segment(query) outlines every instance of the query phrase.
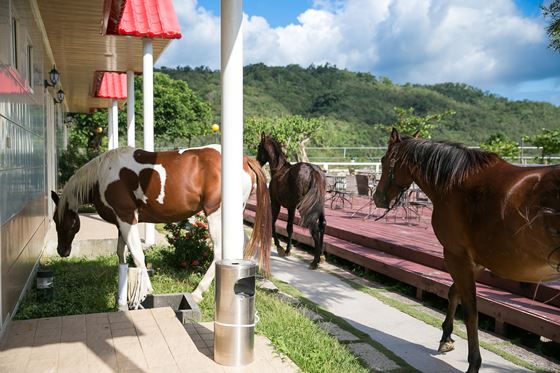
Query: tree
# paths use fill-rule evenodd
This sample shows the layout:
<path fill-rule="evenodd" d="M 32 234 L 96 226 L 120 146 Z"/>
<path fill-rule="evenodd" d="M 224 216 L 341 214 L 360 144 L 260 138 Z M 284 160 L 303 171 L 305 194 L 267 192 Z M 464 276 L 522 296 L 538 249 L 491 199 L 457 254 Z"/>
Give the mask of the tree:
<path fill-rule="evenodd" d="M 502 157 L 507 158 L 513 159 L 519 156 L 519 144 L 501 133 L 497 133 L 490 136 L 485 142 L 481 144 L 481 148 L 495 153 Z"/>
<path fill-rule="evenodd" d="M 305 146 L 307 142 L 314 138 L 323 125 L 322 119 L 314 118 L 305 118 L 299 115 L 289 115 L 291 116 L 273 117 L 251 117 L 246 120 L 244 134 L 244 143 L 248 152 L 255 154 L 257 150 L 261 133 L 273 136 L 277 140 L 283 145 L 286 156 L 291 159 L 296 159 L 299 161 L 308 161 Z"/>
<path fill-rule="evenodd" d="M 545 17 L 550 19 L 550 23 L 546 29 L 550 39 L 549 42 L 549 47 L 559 52 L 560 52 L 560 0 L 553 0 L 548 6 L 542 5 L 541 9 L 544 16 Z"/>
<path fill-rule="evenodd" d="M 444 112 L 436 114 L 430 114 L 423 116 L 414 115 L 414 108 L 411 107 L 407 109 L 398 107 L 394 107 L 394 111 L 397 117 L 397 122 L 393 124 L 379 124 L 377 127 L 384 128 L 389 132 L 394 127 L 398 129 L 400 133 L 408 134 L 412 134 L 418 131 L 421 138 L 427 139 L 431 138 L 430 131 L 438 127 L 440 122 L 447 116 L 453 115 L 456 113 L 452 110 L 448 110 Z"/>
<path fill-rule="evenodd" d="M 541 163 L 545 163 L 545 157 L 549 157 L 552 155 L 560 153 L 560 129 L 553 129 L 553 130 L 544 128 L 541 133 L 533 136 L 525 136 L 523 140 L 541 148 Z"/>
<path fill-rule="evenodd" d="M 59 158 L 59 165 L 58 169 L 59 177 L 59 181 L 62 185 L 84 164 L 101 153 L 106 150 L 106 144 L 103 143 L 104 134 L 107 133 L 107 110 L 100 110 L 93 113 L 86 114 L 78 113 L 72 115 L 72 123 L 68 133 L 69 138 L 67 150 L 61 152 Z"/>
<path fill-rule="evenodd" d="M 211 134 L 212 116 L 210 104 L 200 99 L 191 89 L 185 81 L 172 79 L 166 74 L 155 72 L 154 77 L 154 134 L 157 144 L 168 142 L 174 144 L 179 139 L 185 139 L 189 148 L 193 137 Z M 137 77 L 135 81 L 136 93 L 135 107 L 136 111 L 136 126 L 143 126 L 143 110 L 142 77 Z M 126 128 L 126 112 L 121 112 L 120 128 Z"/>

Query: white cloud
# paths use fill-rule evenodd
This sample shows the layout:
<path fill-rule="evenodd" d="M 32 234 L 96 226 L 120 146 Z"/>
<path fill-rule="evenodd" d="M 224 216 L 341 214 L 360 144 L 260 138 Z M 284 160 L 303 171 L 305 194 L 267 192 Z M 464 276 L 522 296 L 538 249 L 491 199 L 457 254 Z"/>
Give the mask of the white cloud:
<path fill-rule="evenodd" d="M 558 81 L 558 57 L 546 49 L 547 39 L 542 18 L 526 18 L 515 6 L 512 0 L 451 0 L 444 2 L 439 0 L 316 0 L 312 8 L 299 15 L 295 23 L 281 27 L 271 27 L 264 17 L 244 16 L 244 58 L 246 64 L 261 62 L 270 65 L 300 64 L 305 67 L 311 64 L 334 63 L 339 67 L 387 76 L 398 82 L 433 83 L 447 81 L 465 82 L 485 89 L 528 81 L 555 77 Z M 173 42 L 160 60 L 160 65 L 205 65 L 215 69 L 219 67 L 220 22 L 218 17 L 197 5 L 196 0 L 175 0 L 174 4 L 183 29 L 183 39 Z"/>

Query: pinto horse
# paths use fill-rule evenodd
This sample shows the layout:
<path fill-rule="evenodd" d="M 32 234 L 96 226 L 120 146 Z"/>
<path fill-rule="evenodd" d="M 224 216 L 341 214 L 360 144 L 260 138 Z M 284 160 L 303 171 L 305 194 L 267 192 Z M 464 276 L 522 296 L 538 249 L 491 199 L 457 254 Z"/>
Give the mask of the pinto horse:
<path fill-rule="evenodd" d="M 437 237 L 444 249 L 444 259 L 446 267 L 454 281 L 449 290 L 447 315 L 442 325 L 443 333 L 439 348 L 439 352 L 447 352 L 454 348 L 451 336 L 455 311 L 459 300 L 464 309 L 468 338 L 468 372 L 478 372 L 481 362 L 477 328 L 478 320 L 475 279 L 480 271 L 487 268 L 501 277 L 524 282 L 550 281 L 560 278 L 560 166 L 521 167 L 510 164 L 493 153 L 467 148 L 459 144 L 448 142 L 437 142 L 420 139 L 415 136 L 400 136 L 397 130 L 393 128 L 388 145 L 388 149 L 382 160 L 382 175 L 374 195 L 374 202 L 378 207 L 389 208 L 414 181 L 433 202 L 432 226 Z"/>
<path fill-rule="evenodd" d="M 125 264 L 127 246 L 140 273 L 138 300 L 128 306 L 136 309 L 139 303 L 152 289 L 147 273 L 137 224 L 141 222 L 158 223 L 169 223 L 183 220 L 201 211 L 207 215 L 210 236 L 213 242 L 214 260 L 219 260 L 221 256 L 221 151 L 219 144 L 206 147 L 175 151 L 151 152 L 125 147 L 109 151 L 93 159 L 77 171 L 66 184 L 60 197 L 52 191 L 52 198 L 56 205 L 54 217 L 58 238 L 57 252 L 64 258 L 70 254 L 72 241 L 80 226 L 78 207 L 85 203 L 93 203 L 100 216 L 105 220 L 116 225 L 119 232 L 117 252 L 121 264 Z M 244 157 L 243 176 L 240 181 L 243 185 L 243 203 L 245 204 L 256 182 L 257 204 L 255 227 L 251 239 L 245 248 L 245 257 L 255 256 L 260 245 L 259 261 L 262 270 L 268 274 L 271 234 L 270 219 L 270 201 L 266 188 L 266 177 L 258 162 L 254 158 Z M 199 301 L 202 294 L 209 286 L 214 276 L 214 262 L 192 295 Z M 119 307 L 126 305 L 126 294 L 122 294 L 119 286 Z"/>
<path fill-rule="evenodd" d="M 268 161 L 270 166 L 271 180 L 269 187 L 272 211 L 272 232 L 277 249 L 280 256 L 289 256 L 291 248 L 291 239 L 293 231 L 293 223 L 296 209 L 300 212 L 302 227 L 308 227 L 313 238 L 315 246 L 314 258 L 310 265 L 310 269 L 316 269 L 320 261 L 323 245 L 323 239 L 326 223 L 324 212 L 324 201 L 326 182 L 323 171 L 318 167 L 310 163 L 300 162 L 293 165 L 288 162 L 282 151 L 281 146 L 275 139 L 262 133 L 258 150 L 257 159 L 263 167 Z M 275 224 L 282 205 L 288 209 L 288 220 L 287 225 L 288 241 L 286 251 L 281 248 L 275 229 Z"/>

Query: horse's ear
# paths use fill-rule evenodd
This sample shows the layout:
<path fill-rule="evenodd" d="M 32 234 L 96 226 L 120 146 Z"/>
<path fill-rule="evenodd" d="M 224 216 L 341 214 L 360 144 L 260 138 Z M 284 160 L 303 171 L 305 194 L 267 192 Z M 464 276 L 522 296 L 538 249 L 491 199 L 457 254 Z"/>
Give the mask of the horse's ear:
<path fill-rule="evenodd" d="M 59 200 L 59 196 L 58 195 L 55 191 L 51 191 L 51 197 L 55 204 L 56 205 L 58 205 Z"/>
<path fill-rule="evenodd" d="M 412 136 L 415 138 L 420 138 L 420 130 L 417 130 Z"/>
<path fill-rule="evenodd" d="M 401 139 L 400 135 L 395 127 L 393 127 L 391 133 L 389 142 L 392 143 L 396 143 L 401 141 Z"/>
<path fill-rule="evenodd" d="M 266 136 L 264 132 L 265 131 L 261 132 L 261 141 L 264 141 L 265 140 L 265 136 Z"/>

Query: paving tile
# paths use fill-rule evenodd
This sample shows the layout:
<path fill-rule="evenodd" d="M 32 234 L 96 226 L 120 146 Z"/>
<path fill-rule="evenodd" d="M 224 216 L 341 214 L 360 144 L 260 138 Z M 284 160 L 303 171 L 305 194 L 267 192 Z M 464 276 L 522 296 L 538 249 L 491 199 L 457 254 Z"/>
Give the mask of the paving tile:
<path fill-rule="evenodd" d="M 37 328 L 37 329 L 44 328 L 53 328 L 58 327 L 59 329 L 62 325 L 62 317 L 51 317 L 49 318 L 44 318 L 38 319 Z"/>
<path fill-rule="evenodd" d="M 60 346 L 57 342 L 56 344 L 51 344 L 36 346 L 33 347 L 29 355 L 29 361 L 46 360 L 54 360 L 54 361 L 58 360 L 58 357 Z"/>
<path fill-rule="evenodd" d="M 180 371 L 177 365 L 176 364 L 168 365 L 170 364 L 166 365 L 153 367 L 149 367 L 147 371 L 147 372 L 152 373 L 180 373 Z M 194 373 L 195 369 L 193 372 Z"/>
<path fill-rule="evenodd" d="M 0 372 L 3 373 L 21 373 L 22 371 L 22 367 L 26 366 L 27 362 L 23 363 L 23 364 L 19 362 L 12 363 L 8 362 L 0 361 Z"/>
<path fill-rule="evenodd" d="M 124 329 L 126 328 L 120 329 L 112 329 L 111 331 L 111 335 L 113 339 L 123 337 L 132 337 L 137 338 L 137 332 L 135 328 L 131 327 L 132 328 Z"/>
<path fill-rule="evenodd" d="M 57 369 L 57 360 L 32 360 L 34 361 L 29 361 L 24 371 L 26 373 L 56 373 Z"/>
<path fill-rule="evenodd" d="M 131 318 L 130 312 L 110 312 L 112 313 L 108 313 L 108 318 L 110 323 L 117 323 L 122 322 L 131 321 L 132 317 Z"/>
<path fill-rule="evenodd" d="M 152 315 L 156 318 L 162 318 L 175 319 L 176 315 L 174 311 L 169 307 L 161 307 L 159 308 L 155 308 L 151 309 Z"/>
<path fill-rule="evenodd" d="M 85 345 L 87 338 L 87 336 L 85 332 L 79 332 L 77 333 L 67 333 L 69 334 L 63 333 L 61 336 L 61 343 L 69 343 L 80 342 L 84 344 Z"/>
<path fill-rule="evenodd" d="M 126 320 L 126 321 L 110 323 L 110 328 L 111 330 L 124 329 L 134 328 L 134 325 L 131 320 Z"/>
<path fill-rule="evenodd" d="M 55 327 L 49 328 L 43 327 L 45 328 L 39 328 L 36 330 L 35 337 L 40 336 L 38 337 L 47 336 L 55 336 L 59 337 L 62 333 L 62 329 L 59 327 Z"/>

